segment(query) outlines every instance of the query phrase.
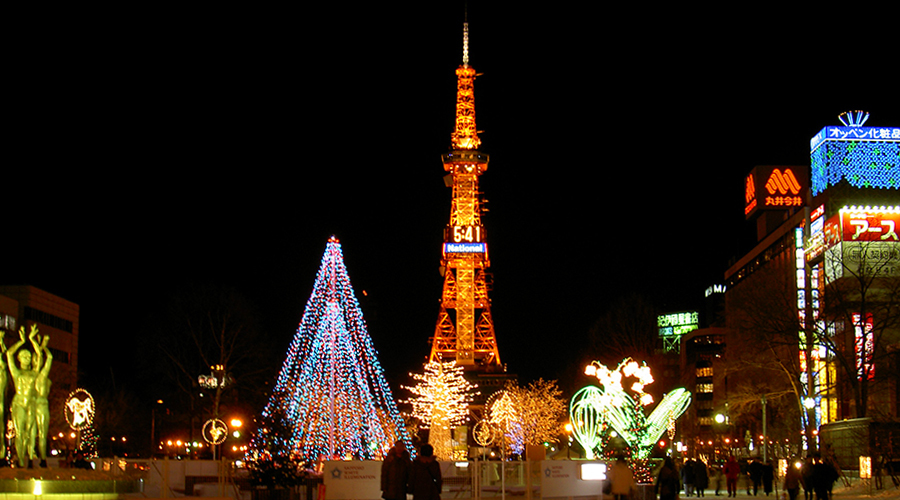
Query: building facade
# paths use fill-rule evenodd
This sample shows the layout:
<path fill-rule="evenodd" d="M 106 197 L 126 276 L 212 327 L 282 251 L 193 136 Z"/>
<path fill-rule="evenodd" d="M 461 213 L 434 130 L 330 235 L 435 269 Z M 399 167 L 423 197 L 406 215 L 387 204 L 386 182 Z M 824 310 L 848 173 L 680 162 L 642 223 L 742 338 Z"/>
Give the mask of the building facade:
<path fill-rule="evenodd" d="M 900 194 L 900 127 L 865 127 L 866 113 L 852 112 L 841 115 L 842 126 L 826 126 L 810 141 L 810 167 L 781 166 L 757 167 L 747 177 L 745 195 L 747 218 L 757 223 L 758 245 L 726 271 L 726 299 L 728 370 L 753 374 L 744 380 L 753 381 L 770 419 L 777 414 L 777 425 L 788 424 L 779 439 L 795 440 L 803 429 L 810 440 L 821 425 L 851 418 L 868 417 L 889 419 L 898 417 L 900 332 Z M 772 423 L 766 440 L 779 447 L 779 441 L 771 439 Z M 755 432 L 749 438 L 762 441 Z"/>
<path fill-rule="evenodd" d="M 49 335 L 49 349 L 53 356 L 50 378 L 53 382 L 53 391 L 66 394 L 77 388 L 79 323 L 79 305 L 30 285 L 0 286 L 0 316 L 3 320 L 5 335 L 4 343 L 8 346 L 18 341 L 18 328 L 24 327 L 27 332 L 32 325 L 36 325 L 41 335 Z"/>

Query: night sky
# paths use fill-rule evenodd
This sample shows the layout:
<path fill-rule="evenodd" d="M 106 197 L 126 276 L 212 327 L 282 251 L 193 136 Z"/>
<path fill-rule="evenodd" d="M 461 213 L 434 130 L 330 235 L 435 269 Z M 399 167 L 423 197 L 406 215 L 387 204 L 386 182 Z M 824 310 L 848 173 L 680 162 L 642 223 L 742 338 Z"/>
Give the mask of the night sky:
<path fill-rule="evenodd" d="M 19 121 L 2 174 L 5 233 L 2 284 L 31 284 L 80 304 L 82 384 L 98 383 L 111 372 L 127 380 L 137 355 L 132 337 L 156 316 L 175 289 L 187 283 L 214 283 L 236 287 L 260 307 L 267 337 L 284 353 L 301 317 L 328 237 L 339 237 L 352 283 L 361 299 L 371 334 L 393 388 L 424 361 L 437 317 L 442 280 L 438 272 L 443 228 L 449 219 L 451 189 L 444 187 L 440 155 L 448 150 L 454 117 L 456 68 L 461 62 L 463 13 L 459 5 L 410 9 L 380 3 L 354 10 L 336 5 L 289 12 L 123 13 L 118 23 L 87 21 L 63 30 L 39 24 L 20 85 L 30 108 Z M 591 327 L 615 299 L 636 290 L 671 312 L 697 307 L 707 286 L 721 281 L 729 262 L 753 248 L 756 229 L 742 215 L 742 179 L 757 164 L 809 164 L 809 139 L 844 110 L 869 110 L 869 126 L 900 126 L 896 85 L 882 78 L 888 66 L 877 39 L 868 38 L 865 48 L 845 42 L 838 30 L 768 21 L 745 27 L 696 21 L 690 12 L 587 13 L 553 5 L 531 12 L 470 5 L 470 64 L 481 73 L 475 88 L 477 122 L 491 167 L 480 180 L 489 211 L 484 217 L 494 278 L 493 311 L 501 358 L 522 379 L 559 377 Z M 763 13 L 720 13 L 746 22 Z"/>

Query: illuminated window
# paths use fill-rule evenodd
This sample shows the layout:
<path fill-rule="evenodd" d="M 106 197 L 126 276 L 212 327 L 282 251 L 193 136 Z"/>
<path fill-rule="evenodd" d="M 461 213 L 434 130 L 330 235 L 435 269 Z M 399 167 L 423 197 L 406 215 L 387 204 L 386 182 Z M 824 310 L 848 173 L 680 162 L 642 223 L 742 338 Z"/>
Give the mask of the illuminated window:
<path fill-rule="evenodd" d="M 697 393 L 712 393 L 713 391 L 713 384 L 709 383 L 707 384 L 697 384 L 696 389 Z"/>
<path fill-rule="evenodd" d="M 699 378 L 709 377 L 713 377 L 713 368 L 711 367 L 704 367 L 702 368 L 697 368 L 696 373 L 696 377 Z"/>

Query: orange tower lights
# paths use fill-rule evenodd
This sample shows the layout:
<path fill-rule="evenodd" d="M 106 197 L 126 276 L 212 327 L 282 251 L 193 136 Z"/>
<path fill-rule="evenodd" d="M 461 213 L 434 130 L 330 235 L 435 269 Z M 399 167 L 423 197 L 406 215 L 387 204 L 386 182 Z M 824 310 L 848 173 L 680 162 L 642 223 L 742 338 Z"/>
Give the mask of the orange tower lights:
<path fill-rule="evenodd" d="M 447 178 L 452 180 L 452 200 L 450 221 L 445 231 L 442 259 L 444 279 L 440 311 L 433 338 L 430 360 L 453 360 L 468 369 L 476 368 L 489 370 L 493 366 L 501 366 L 490 308 L 489 289 L 486 271 L 490 266 L 485 237 L 485 229 L 481 222 L 482 207 L 478 189 L 478 177 L 488 169 L 489 156 L 476 150 L 480 144 L 475 123 L 474 90 L 475 70 L 468 65 L 468 24 L 464 23 L 463 63 L 456 71 L 458 81 L 455 131 L 451 135 L 452 151 L 442 157 L 444 169 L 449 172 Z"/>

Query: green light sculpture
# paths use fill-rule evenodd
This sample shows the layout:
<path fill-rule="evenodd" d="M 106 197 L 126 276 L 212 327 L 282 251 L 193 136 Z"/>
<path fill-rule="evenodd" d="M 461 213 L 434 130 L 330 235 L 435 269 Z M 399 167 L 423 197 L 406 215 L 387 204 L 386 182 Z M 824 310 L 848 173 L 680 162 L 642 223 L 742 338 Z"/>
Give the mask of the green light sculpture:
<path fill-rule="evenodd" d="M 676 389 L 668 393 L 648 416 L 645 412 L 645 407 L 653 403 L 653 397 L 644 391 L 644 387 L 654 381 L 648 366 L 639 364 L 630 358 L 626 358 L 613 370 L 595 361 L 584 370 L 587 375 L 596 376 L 603 388 L 588 386 L 577 392 L 570 405 L 574 435 L 585 449 L 589 458 L 593 458 L 593 450 L 601 444 L 604 423 L 613 428 L 629 447 L 630 457 L 637 481 L 646 482 L 650 480 L 648 461 L 654 445 L 666 430 L 674 427 L 675 420 L 681 416 L 690 405 L 691 394 L 683 388 Z M 623 383 L 631 381 L 627 390 Z"/>
<path fill-rule="evenodd" d="M 596 455 L 595 451 L 603 445 L 602 432 L 605 424 L 602 413 L 602 407 L 600 402 L 603 392 L 595 386 L 586 386 L 575 393 L 570 403 L 569 411 L 574 438 L 579 442 L 585 451 L 586 459 L 594 459 Z"/>

